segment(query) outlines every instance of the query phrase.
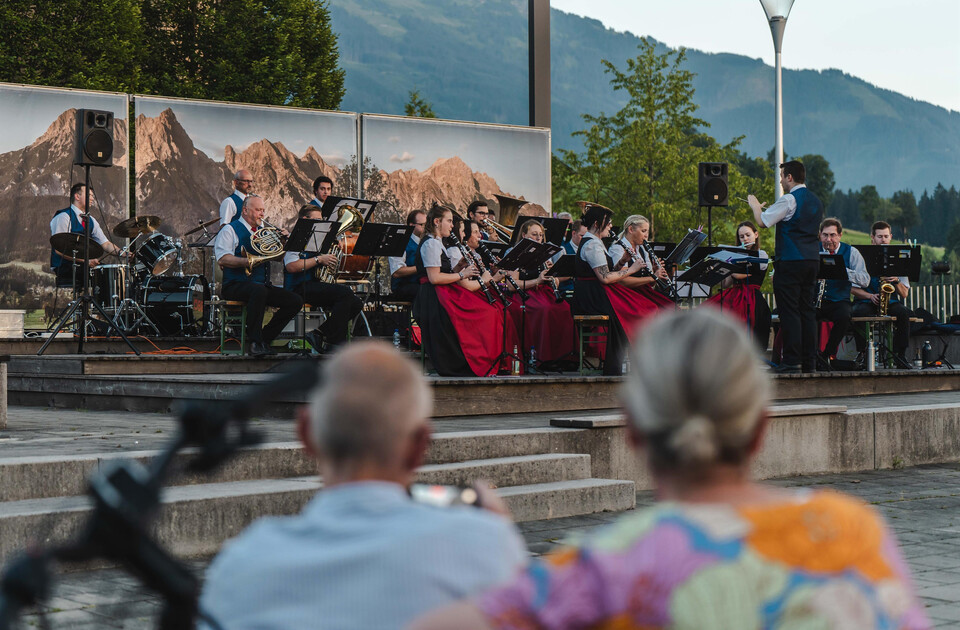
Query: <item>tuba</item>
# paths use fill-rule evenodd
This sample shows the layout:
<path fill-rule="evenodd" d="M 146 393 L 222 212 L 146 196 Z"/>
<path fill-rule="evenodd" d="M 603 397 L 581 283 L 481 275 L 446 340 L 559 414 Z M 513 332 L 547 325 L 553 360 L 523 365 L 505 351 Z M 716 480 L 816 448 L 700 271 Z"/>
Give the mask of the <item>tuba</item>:
<path fill-rule="evenodd" d="M 896 289 L 892 283 L 888 282 L 882 282 L 880 286 L 879 303 L 878 308 L 879 316 L 886 317 L 888 313 L 891 298 Z"/>
<path fill-rule="evenodd" d="M 338 220 L 340 224 L 336 237 L 336 243 L 331 246 L 330 253 L 337 257 L 337 268 L 333 270 L 326 266 L 317 267 L 314 277 L 321 282 L 335 283 L 337 274 L 344 270 L 344 256 L 351 255 L 353 243 L 347 243 L 347 233 L 361 230 L 363 223 L 363 218 L 355 206 L 343 205 L 339 207 L 339 215 Z"/>
<path fill-rule="evenodd" d="M 505 242 L 509 242 L 512 240 L 513 230 L 516 225 L 520 208 L 531 202 L 498 194 L 494 194 L 500 207 L 499 217 L 499 221 L 495 221 L 491 219 L 485 220 L 483 228 L 491 227 L 496 232 L 499 238 Z"/>
<path fill-rule="evenodd" d="M 247 276 L 251 275 L 253 267 L 270 260 L 280 257 L 284 255 L 284 238 L 280 229 L 276 226 L 271 224 L 264 219 L 257 230 L 250 236 L 250 246 L 254 253 L 242 250 L 248 261 L 248 266 L 244 269 Z"/>

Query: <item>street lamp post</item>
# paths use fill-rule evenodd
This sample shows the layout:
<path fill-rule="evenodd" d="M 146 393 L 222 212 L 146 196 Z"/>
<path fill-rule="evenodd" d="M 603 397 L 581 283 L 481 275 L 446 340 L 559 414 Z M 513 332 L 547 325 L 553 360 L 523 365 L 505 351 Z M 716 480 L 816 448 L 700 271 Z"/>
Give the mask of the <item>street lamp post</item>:
<path fill-rule="evenodd" d="M 774 159 L 775 200 L 779 198 L 783 192 L 778 173 L 778 165 L 783 162 L 782 94 L 782 81 L 781 52 L 783 36 L 788 16 L 795 0 L 760 0 L 770 26 L 775 48 L 775 121 L 776 129 Z"/>

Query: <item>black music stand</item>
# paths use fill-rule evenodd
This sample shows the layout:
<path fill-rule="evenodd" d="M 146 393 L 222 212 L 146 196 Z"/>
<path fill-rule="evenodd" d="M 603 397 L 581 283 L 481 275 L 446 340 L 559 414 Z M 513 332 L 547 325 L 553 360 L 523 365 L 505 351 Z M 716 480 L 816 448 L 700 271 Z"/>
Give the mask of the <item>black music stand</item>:
<path fill-rule="evenodd" d="M 527 238 L 522 238 L 497 264 L 498 270 L 520 272 L 529 274 L 540 269 L 545 262 L 554 256 L 557 252 L 562 251 L 562 247 L 551 243 L 539 243 Z M 540 372 L 536 366 L 529 363 L 525 349 L 525 322 L 527 293 L 520 291 L 517 296 L 521 298 L 520 356 L 507 352 L 506 343 L 506 333 L 503 337 L 503 347 L 501 352 L 488 370 L 487 374 L 505 358 L 513 357 L 525 365 L 527 369 Z M 506 307 L 503 308 L 504 331 L 506 331 Z"/>
<path fill-rule="evenodd" d="M 908 245 L 894 245 L 854 245 L 863 257 L 870 277 L 906 277 L 912 281 L 918 281 L 922 259 L 920 247 L 915 247 Z M 905 369 L 911 369 L 910 365 L 899 357 L 887 343 L 884 338 L 881 345 L 886 352 L 893 357 L 893 361 Z"/>
<path fill-rule="evenodd" d="M 298 253 L 302 252 L 315 255 L 327 254 L 336 240 L 338 229 L 340 224 L 336 221 L 330 221 L 305 218 L 299 218 L 284 246 L 284 251 Z M 297 354 L 303 356 L 310 355 L 307 347 L 306 328 L 306 288 L 309 278 L 300 284 L 302 301 L 303 325 L 301 333 L 301 343 L 302 347 Z"/>
<path fill-rule="evenodd" d="M 703 259 L 677 277 L 676 281 L 689 283 L 691 294 L 693 284 L 704 285 L 711 288 L 735 273 L 747 273 L 746 266 L 717 258 L 712 255 Z"/>
<path fill-rule="evenodd" d="M 510 244 L 497 241 L 481 240 L 481 244 L 495 256 L 498 260 L 503 258 L 507 251 L 511 247 Z"/>
<path fill-rule="evenodd" d="M 846 267 L 843 260 L 843 256 L 839 254 L 830 254 L 820 253 L 820 259 L 817 280 L 847 280 L 848 278 Z"/>
<path fill-rule="evenodd" d="M 91 304 L 104 320 L 108 332 L 113 328 L 123 340 L 137 356 L 141 356 L 141 351 L 134 347 L 123 331 L 104 311 L 100 305 L 90 294 L 90 284 L 89 247 L 92 237 L 92 230 L 93 216 L 89 213 L 90 191 L 90 164 L 85 164 L 85 212 L 81 215 L 84 225 L 84 251 L 82 268 L 83 268 L 83 294 L 69 306 L 50 336 L 37 352 L 38 356 L 42 355 L 76 311 L 80 308 L 80 328 L 77 354 L 83 354 L 83 348 L 86 337 L 86 328 L 89 317 L 89 308 Z"/>
<path fill-rule="evenodd" d="M 404 255 L 406 247 L 415 228 L 410 225 L 381 223 L 364 223 L 353 249 L 353 255 L 374 257 L 375 265 L 375 277 L 373 297 L 375 310 L 382 314 L 382 298 L 380 290 L 381 262 L 381 257 L 400 257 Z"/>

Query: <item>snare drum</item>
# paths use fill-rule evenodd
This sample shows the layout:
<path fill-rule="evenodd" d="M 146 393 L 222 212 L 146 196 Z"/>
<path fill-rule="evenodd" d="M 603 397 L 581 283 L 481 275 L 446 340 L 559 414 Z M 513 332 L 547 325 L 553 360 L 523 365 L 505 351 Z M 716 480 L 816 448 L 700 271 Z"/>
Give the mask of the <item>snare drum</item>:
<path fill-rule="evenodd" d="M 209 318 L 209 304 L 210 296 L 207 280 L 202 275 L 188 276 L 159 277 L 151 276 L 144 281 L 141 294 L 145 312 L 158 329 L 162 335 L 176 336 L 185 335 L 199 335 L 205 332 Z"/>
<path fill-rule="evenodd" d="M 126 287 L 127 269 L 126 265 L 118 264 L 98 265 L 92 269 L 92 276 L 93 298 L 106 310 L 116 309 L 125 297 Z"/>
<path fill-rule="evenodd" d="M 167 271 L 177 258 L 178 253 L 174 240 L 159 232 L 155 232 L 145 237 L 136 250 L 135 259 L 143 266 L 135 265 L 139 269 L 145 269 L 148 274 L 159 275 Z"/>

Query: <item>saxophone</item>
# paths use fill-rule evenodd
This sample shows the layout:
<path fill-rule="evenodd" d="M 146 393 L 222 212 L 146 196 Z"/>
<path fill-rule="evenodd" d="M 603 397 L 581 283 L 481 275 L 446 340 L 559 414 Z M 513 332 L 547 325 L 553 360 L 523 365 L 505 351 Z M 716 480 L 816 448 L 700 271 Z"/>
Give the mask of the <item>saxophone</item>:
<path fill-rule="evenodd" d="M 889 282 L 883 282 L 880 284 L 879 303 L 878 308 L 879 316 L 884 317 L 888 315 L 889 306 L 892 295 L 896 290 L 893 284 Z"/>

